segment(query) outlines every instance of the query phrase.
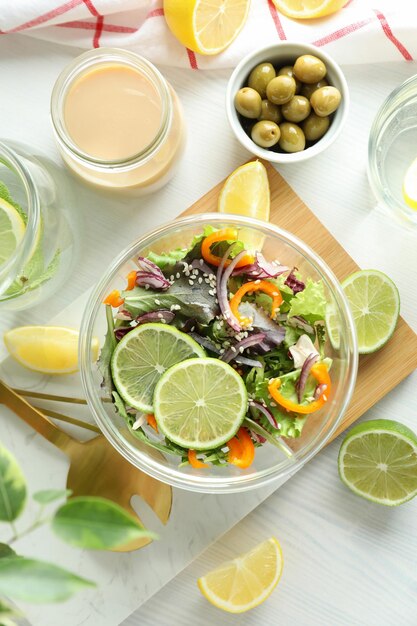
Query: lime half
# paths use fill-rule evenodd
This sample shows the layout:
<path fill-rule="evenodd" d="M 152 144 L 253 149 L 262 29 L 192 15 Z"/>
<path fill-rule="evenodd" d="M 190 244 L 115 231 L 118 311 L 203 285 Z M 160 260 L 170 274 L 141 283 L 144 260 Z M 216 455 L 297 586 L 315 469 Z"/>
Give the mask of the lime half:
<path fill-rule="evenodd" d="M 381 348 L 391 337 L 395 329 L 398 320 L 400 308 L 400 302 L 398 290 L 392 280 L 382 272 L 375 270 L 361 270 L 354 273 L 341 283 L 351 309 L 353 316 L 357 333 L 359 354 L 365 354 L 374 352 Z M 339 345 L 339 334 L 335 316 L 330 309 L 327 318 L 327 327 L 332 345 L 337 349 Z"/>
<path fill-rule="evenodd" d="M 153 412 L 153 398 L 155 386 L 164 372 L 176 364 L 192 357 L 205 357 L 205 352 L 192 338 L 173 327 L 157 323 L 150 323 L 138 326 L 127 334 L 115 348 L 112 358 L 111 365 L 113 381 L 119 394 L 129 405 L 141 411 L 148 412 Z"/>
<path fill-rule="evenodd" d="M 20 214 L 13 206 L 0 197 L 0 265 L 6 262 L 16 250 L 24 235 L 26 227 L 24 222 Z"/>
<path fill-rule="evenodd" d="M 368 421 L 354 427 L 345 438 L 340 448 L 338 460 L 339 473 L 342 480 L 353 492 L 376 503 L 391 506 L 395 506 L 407 501 L 417 495 L 417 436 L 407 427 L 396 421 L 382 419 Z"/>
<path fill-rule="evenodd" d="M 221 446 L 234 436 L 243 421 L 247 408 L 247 393 L 243 380 L 231 366 L 217 359 L 209 358 L 201 359 L 193 358 L 174 366 L 163 375 L 156 386 L 154 400 L 155 416 L 160 429 L 166 437 L 183 447 L 195 450 L 206 450 Z"/>

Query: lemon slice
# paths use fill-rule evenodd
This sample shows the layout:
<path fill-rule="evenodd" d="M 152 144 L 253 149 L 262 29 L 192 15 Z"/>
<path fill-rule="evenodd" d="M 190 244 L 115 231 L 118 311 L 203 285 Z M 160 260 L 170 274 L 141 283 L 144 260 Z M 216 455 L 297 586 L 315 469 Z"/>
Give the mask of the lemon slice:
<path fill-rule="evenodd" d="M 280 12 L 288 17 L 296 19 L 312 19 L 326 16 L 334 13 L 338 11 L 346 4 L 348 0 L 273 0 L 274 4 Z"/>
<path fill-rule="evenodd" d="M 409 167 L 405 175 L 403 185 L 403 196 L 406 203 L 411 209 L 417 210 L 417 159 L 415 159 Z"/>
<path fill-rule="evenodd" d="M 228 47 L 237 36 L 245 24 L 249 12 L 250 0 L 164 0 L 164 12 L 166 21 L 171 31 L 181 44 L 195 52 L 205 55 L 214 55 Z"/>
<path fill-rule="evenodd" d="M 6 262 L 12 255 L 21 241 L 24 235 L 26 227 L 24 222 L 18 211 L 4 199 L 0 198 L 0 265 Z"/>
<path fill-rule="evenodd" d="M 79 331 L 70 328 L 51 326 L 22 326 L 13 329 L 5 333 L 4 338 L 5 344 L 11 356 L 17 360 L 21 365 L 38 372 L 48 374 L 64 374 L 76 372 L 78 368 L 78 347 Z M 98 360 L 99 342 L 97 338 L 93 338 L 92 345 L 93 361 Z"/>
<path fill-rule="evenodd" d="M 210 603 L 219 608 L 232 613 L 242 613 L 257 606 L 266 600 L 276 586 L 281 576 L 283 565 L 281 546 L 275 536 L 259 544 L 250 551 L 233 560 L 228 562 L 213 570 L 197 581 L 201 592 Z"/>
<path fill-rule="evenodd" d="M 259 161 L 252 161 L 237 168 L 227 179 L 220 193 L 218 204 L 218 211 L 222 213 L 237 214 L 262 220 L 269 221 L 270 211 L 270 192 L 267 172 L 263 164 Z M 248 228 L 242 229 L 239 233 L 239 239 L 244 242 L 249 249 L 261 250 L 264 240 L 263 236 Z"/>

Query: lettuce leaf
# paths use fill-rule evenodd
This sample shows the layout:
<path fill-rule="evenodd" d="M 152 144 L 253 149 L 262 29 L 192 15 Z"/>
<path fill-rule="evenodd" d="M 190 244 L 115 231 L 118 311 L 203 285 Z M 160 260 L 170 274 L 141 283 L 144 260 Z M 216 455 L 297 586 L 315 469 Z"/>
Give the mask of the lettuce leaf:
<path fill-rule="evenodd" d="M 324 319 L 326 312 L 326 300 L 323 285 L 321 281 L 313 281 L 312 279 L 308 278 L 306 282 L 306 286 L 304 290 L 298 293 L 292 298 L 288 317 L 297 316 L 301 316 L 311 324 Z"/>

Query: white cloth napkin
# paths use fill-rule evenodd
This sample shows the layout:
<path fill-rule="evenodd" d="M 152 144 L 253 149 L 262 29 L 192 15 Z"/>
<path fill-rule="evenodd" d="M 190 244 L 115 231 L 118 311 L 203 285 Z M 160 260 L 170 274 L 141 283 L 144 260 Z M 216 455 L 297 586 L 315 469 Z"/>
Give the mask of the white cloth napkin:
<path fill-rule="evenodd" d="M 341 64 L 371 63 L 386 61 L 412 60 L 417 57 L 417 0 L 349 0 L 342 10 L 332 16 L 312 21 L 297 21 L 289 19 L 279 13 L 271 0 L 252 0 L 249 18 L 243 30 L 233 44 L 221 54 L 214 57 L 204 57 L 187 50 L 179 44 L 170 32 L 164 20 L 162 0 L 0 0 L 0 33 L 7 37 L 9 33 L 20 33 L 62 44 L 85 48 L 111 46 L 131 49 L 157 64 L 190 67 L 194 69 L 213 69 L 219 67 L 233 67 L 247 53 L 260 47 L 282 40 L 291 40 L 307 42 L 322 46 Z"/>

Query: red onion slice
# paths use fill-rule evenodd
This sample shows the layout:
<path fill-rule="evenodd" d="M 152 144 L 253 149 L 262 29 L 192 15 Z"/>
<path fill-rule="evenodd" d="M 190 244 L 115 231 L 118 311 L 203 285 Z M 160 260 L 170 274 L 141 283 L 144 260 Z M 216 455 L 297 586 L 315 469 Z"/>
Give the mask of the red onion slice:
<path fill-rule="evenodd" d="M 312 352 L 305 360 L 301 370 L 300 376 L 296 384 L 296 387 L 298 402 L 301 403 L 308 376 L 312 367 L 318 358 L 318 355 Z"/>
<path fill-rule="evenodd" d="M 255 262 L 238 269 L 234 270 L 233 275 L 235 276 L 244 274 L 252 278 L 261 279 L 275 278 L 289 270 L 289 267 L 284 266 L 269 262 L 265 258 L 260 252 L 257 252 Z"/>
<path fill-rule="evenodd" d="M 119 309 L 115 316 L 116 319 L 124 321 L 130 321 L 134 318 L 133 317 L 129 311 L 121 308 L 122 309 Z"/>
<path fill-rule="evenodd" d="M 258 401 L 254 400 L 250 400 L 249 402 L 249 406 L 255 409 L 260 411 L 268 420 L 269 422 L 274 428 L 279 429 L 278 423 L 272 413 L 268 408 Z"/>
<path fill-rule="evenodd" d="M 167 323 L 171 323 L 175 317 L 175 313 L 167 309 L 163 309 L 155 311 L 148 312 L 139 316 L 135 318 L 137 323 L 141 324 L 149 322 L 160 322 L 163 320 Z"/>
<path fill-rule="evenodd" d="M 191 263 L 192 268 L 195 269 L 200 270 L 203 274 L 207 275 L 214 274 L 214 270 L 202 259 L 194 259 Z"/>
<path fill-rule="evenodd" d="M 293 325 L 300 328 L 309 334 L 314 334 L 314 330 L 313 326 L 308 323 L 303 317 L 299 316 L 294 316 L 288 319 L 289 324 Z"/>
<path fill-rule="evenodd" d="M 265 333 L 258 333 L 251 335 L 238 342 L 233 346 L 222 354 L 223 355 L 219 358 L 223 361 L 227 363 L 235 359 L 236 356 L 239 356 L 241 350 L 258 344 L 263 341 L 265 337 Z"/>
<path fill-rule="evenodd" d="M 318 400 L 327 389 L 327 384 L 319 384 L 316 388 L 314 395 L 314 400 Z"/>
<path fill-rule="evenodd" d="M 216 354 L 220 354 L 220 349 L 216 347 L 216 345 L 209 339 L 200 335 L 197 333 L 193 332 L 189 332 L 188 335 L 194 339 L 200 345 L 207 349 Z"/>
<path fill-rule="evenodd" d="M 239 322 L 232 312 L 228 298 L 228 280 L 239 261 L 248 253 L 244 250 L 239 253 L 230 263 L 228 267 L 224 269 L 227 260 L 235 244 L 232 244 L 227 250 L 221 261 L 217 271 L 216 282 L 217 280 L 217 297 L 219 301 L 219 306 L 222 314 L 231 328 L 237 332 L 241 331 L 241 326 Z"/>
<path fill-rule="evenodd" d="M 138 271 L 136 274 L 136 285 L 143 287 L 147 285 L 154 289 L 168 289 L 171 285 L 170 281 L 161 273 L 161 275 L 143 271 Z"/>
<path fill-rule="evenodd" d="M 120 341 L 126 334 L 132 330 L 136 326 L 130 326 L 126 327 L 122 327 L 116 328 L 114 330 L 114 335 L 117 341 Z"/>
<path fill-rule="evenodd" d="M 294 271 L 298 268 L 294 267 L 289 274 L 284 282 L 284 284 L 291 288 L 294 294 L 295 294 L 304 290 L 305 286 L 304 282 L 301 281 L 296 278 Z"/>
<path fill-rule="evenodd" d="M 246 365 L 250 367 L 262 367 L 262 363 L 259 360 L 251 359 L 240 355 L 235 357 L 235 363 Z"/>

